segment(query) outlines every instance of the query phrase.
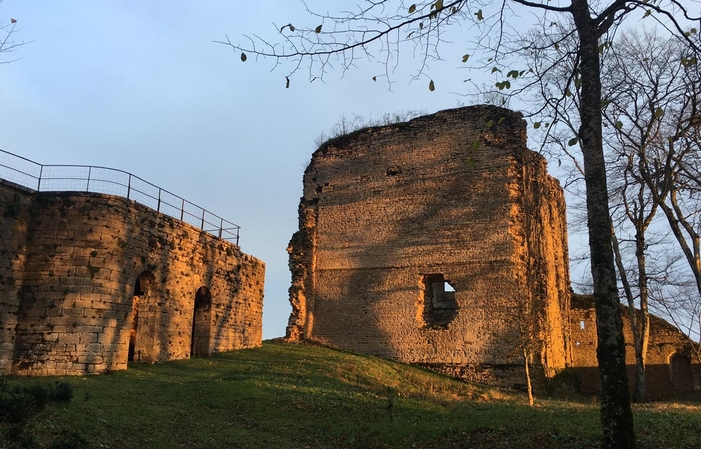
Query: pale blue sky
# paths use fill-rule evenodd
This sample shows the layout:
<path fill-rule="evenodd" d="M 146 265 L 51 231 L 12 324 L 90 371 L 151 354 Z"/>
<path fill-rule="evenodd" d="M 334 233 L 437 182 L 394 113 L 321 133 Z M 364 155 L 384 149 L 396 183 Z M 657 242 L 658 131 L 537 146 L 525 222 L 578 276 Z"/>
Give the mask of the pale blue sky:
<path fill-rule="evenodd" d="M 283 335 L 290 310 L 287 295 L 290 277 L 287 265 L 286 245 L 297 226 L 297 205 L 302 192 L 302 175 L 320 133 L 329 131 L 342 114 L 372 117 L 400 110 L 422 110 L 428 113 L 476 101 L 457 94 L 467 90 L 463 79 L 481 76 L 458 68 L 470 30 L 457 28 L 448 38 L 455 42 L 441 51 L 446 62 L 431 64 L 429 73 L 437 85 L 434 93 L 428 90 L 428 77 L 409 83 L 416 66 L 409 51 L 399 55 L 406 62 L 395 71 L 392 92 L 384 81 L 373 82 L 371 78 L 385 70 L 381 65 L 364 63 L 351 72 L 332 71 L 324 81 L 310 84 L 304 73 L 294 75 L 290 89 L 283 88 L 288 66 L 271 71 L 273 61 L 242 61 L 229 47 L 211 42 L 226 37 L 241 41 L 242 34 L 256 33 L 274 37 L 277 25 L 318 26 L 297 0 L 239 1 L 59 1 L 4 0 L 0 5 L 0 24 L 15 18 L 21 30 L 15 38 L 33 41 L 12 55 L 23 59 L 0 67 L 0 148 L 45 164 L 82 164 L 107 166 L 128 171 L 187 199 L 242 226 L 241 248 L 267 263 L 264 318 L 264 339 Z M 347 2 L 314 2 L 329 7 Z"/>

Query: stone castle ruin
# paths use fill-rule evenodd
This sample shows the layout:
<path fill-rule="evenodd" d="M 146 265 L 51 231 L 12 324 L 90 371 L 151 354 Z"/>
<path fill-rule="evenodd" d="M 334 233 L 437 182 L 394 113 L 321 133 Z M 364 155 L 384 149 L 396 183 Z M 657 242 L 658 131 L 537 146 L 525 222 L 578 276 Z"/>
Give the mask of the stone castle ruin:
<path fill-rule="evenodd" d="M 646 396 L 650 399 L 658 399 L 700 390 L 701 388 L 700 365 L 693 349 L 687 336 L 680 332 L 676 327 L 659 317 L 650 315 L 650 330 L 645 371 L 646 375 Z M 578 374 L 579 388 L 584 393 L 594 394 L 599 392 L 599 379 L 596 355 L 597 338 L 593 298 L 574 294 L 571 306 L 571 329 L 573 360 L 573 370 Z M 636 364 L 630 315 L 627 307 L 621 306 L 624 336 L 626 343 L 626 362 L 630 389 L 634 388 L 634 381 L 636 374 Z M 637 309 L 638 322 L 641 318 L 641 313 Z"/>
<path fill-rule="evenodd" d="M 293 283 L 289 293 L 293 308 L 286 334 L 291 340 L 306 338 L 353 351 L 374 354 L 410 363 L 456 365 L 476 373 L 486 366 L 521 366 L 524 344 L 537 362 L 553 372 L 570 364 L 571 356 L 568 345 L 569 287 L 564 194 L 557 181 L 547 174 L 545 158 L 526 148 L 526 126 L 520 115 L 498 107 L 482 106 L 443 111 L 405 123 L 362 130 L 326 143 L 314 153 L 304 175 L 304 192 L 299 209 L 300 225 L 289 246 Z"/>
<path fill-rule="evenodd" d="M 579 329 L 575 346 L 571 334 L 581 326 L 583 310 L 572 312 L 564 195 L 559 183 L 547 173 L 545 158 L 527 148 L 526 123 L 520 114 L 494 106 L 475 106 L 444 111 L 398 124 L 364 129 L 326 142 L 314 154 L 304 174 L 304 191 L 299 207 L 299 227 L 288 247 L 292 280 L 290 291 L 291 313 L 286 333 L 288 340 L 311 340 L 340 348 L 433 367 L 477 381 L 506 385 L 523 382 L 520 372 L 525 351 L 530 362 L 543 368 L 540 372 L 550 378 L 565 367 L 596 367 L 595 343 Z M 587 320 L 587 333 L 595 327 Z M 595 377 L 591 389 L 599 384 Z"/>
<path fill-rule="evenodd" d="M 73 375 L 125 369 L 130 360 L 150 363 L 180 359 L 222 351 L 260 346 L 262 339 L 262 313 L 265 266 L 263 262 L 242 252 L 238 246 L 194 226 L 126 198 L 100 193 L 35 191 L 7 181 L 0 181 L 0 373 L 31 375 Z"/>
<path fill-rule="evenodd" d="M 524 358 L 539 368 L 537 381 L 553 377 L 568 367 L 576 372 L 581 392 L 598 392 L 594 302 L 570 292 L 564 194 L 558 182 L 547 173 L 546 159 L 526 147 L 526 124 L 519 113 L 488 105 L 449 110 L 388 126 L 367 128 L 326 142 L 314 154 L 304 174 L 304 191 L 299 207 L 299 228 L 288 245 L 292 283 L 289 291 L 292 310 L 285 335 L 290 341 L 305 340 L 429 367 L 472 380 L 508 386 L 522 383 Z M 186 212 L 186 201 L 175 195 L 175 215 L 162 213 L 164 191 L 142 180 L 144 190 L 133 189 L 133 174 L 121 182 L 93 176 L 92 182 L 119 184 L 127 193 L 90 190 L 91 174 L 87 174 L 87 188 L 52 190 L 41 182 L 47 166 L 38 166 L 37 176 L 16 169 L 37 183 L 0 182 L 0 374 L 43 375 L 75 375 L 125 369 L 130 361 L 154 363 L 261 345 L 264 263 L 240 251 L 237 232 L 233 243 L 222 237 L 225 221 L 205 231 L 206 211 Z M 701 389 L 699 366 L 687 337 L 663 320 L 652 316 L 647 371 L 648 398 Z M 636 374 L 628 310 L 623 314 L 630 379 Z M 134 198 L 135 192 L 157 201 L 157 206 Z M 189 213 L 201 226 L 186 222 Z"/>

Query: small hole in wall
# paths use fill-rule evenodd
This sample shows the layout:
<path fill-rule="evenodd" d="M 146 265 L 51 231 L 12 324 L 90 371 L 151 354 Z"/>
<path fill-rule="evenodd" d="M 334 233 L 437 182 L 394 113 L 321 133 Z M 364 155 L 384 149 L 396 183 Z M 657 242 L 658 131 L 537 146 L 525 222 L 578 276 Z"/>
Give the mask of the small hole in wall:
<path fill-rule="evenodd" d="M 580 329 L 583 330 L 585 329 L 585 322 L 586 321 L 582 320 L 580 322 Z"/>
<path fill-rule="evenodd" d="M 316 189 L 316 193 L 321 193 L 322 191 L 322 186 L 317 186 Z"/>
<path fill-rule="evenodd" d="M 391 177 L 391 176 L 395 176 L 401 173 L 401 169 L 400 169 L 397 167 L 391 167 L 386 170 L 386 176 Z"/>

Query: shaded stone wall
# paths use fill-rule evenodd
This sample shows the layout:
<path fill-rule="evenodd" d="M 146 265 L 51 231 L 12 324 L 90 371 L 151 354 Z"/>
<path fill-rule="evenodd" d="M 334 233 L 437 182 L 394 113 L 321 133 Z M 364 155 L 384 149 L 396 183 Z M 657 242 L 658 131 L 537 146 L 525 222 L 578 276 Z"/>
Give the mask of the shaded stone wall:
<path fill-rule="evenodd" d="M 650 340 L 647 354 L 646 375 L 646 387 L 648 399 L 658 399 L 701 389 L 700 366 L 691 349 L 689 340 L 675 327 L 661 318 L 650 315 Z M 573 363 L 574 371 L 578 373 L 582 392 L 592 394 L 598 394 L 600 387 L 596 350 L 597 342 L 595 315 L 593 297 L 576 295 L 572 303 L 571 324 Z M 635 385 L 636 365 L 630 316 L 627 307 L 622 306 L 623 327 L 626 344 L 626 361 L 631 395 Z M 635 311 L 639 316 L 641 311 Z"/>
<path fill-rule="evenodd" d="M 293 236 L 289 247 L 292 282 L 290 300 L 293 308 L 286 333 L 289 339 L 306 338 L 353 351 L 374 354 L 412 363 L 469 365 L 522 363 L 521 343 L 528 340 L 534 362 L 558 369 L 569 360 L 563 336 L 568 330 L 566 314 L 569 288 L 563 193 L 556 180 L 547 175 L 545 159 L 526 148 L 526 126 L 520 114 L 488 105 L 444 111 L 405 123 L 365 129 L 325 143 L 314 153 L 304 175 L 304 191 L 299 210 L 299 231 Z"/>
<path fill-rule="evenodd" d="M 29 193 L 7 188 L 0 195 L 5 202 L 19 193 L 23 199 L 13 236 L 24 244 L 25 252 L 12 252 L 12 246 L 0 255 L 3 264 L 17 257 L 25 263 L 11 268 L 20 293 L 1 305 L 8 312 L 3 317 L 2 348 L 12 348 L 12 353 L 3 352 L 3 372 L 35 375 L 58 374 L 78 374 L 126 368 L 131 339 L 134 361 L 157 362 L 191 357 L 193 337 L 197 336 L 196 354 L 259 346 L 262 340 L 262 310 L 265 263 L 241 252 L 237 246 L 218 239 L 192 226 L 120 197 L 89 193 Z M 209 300 L 201 303 L 196 317 L 195 300 L 199 289 L 208 293 Z"/>
<path fill-rule="evenodd" d="M 31 200 L 30 191 L 8 182 L 0 182 L 0 373 L 7 373 L 11 367 L 14 348 L 14 333 L 17 323 L 17 315 L 20 304 L 20 294 L 27 251 L 27 225 L 29 221 L 29 207 Z"/>

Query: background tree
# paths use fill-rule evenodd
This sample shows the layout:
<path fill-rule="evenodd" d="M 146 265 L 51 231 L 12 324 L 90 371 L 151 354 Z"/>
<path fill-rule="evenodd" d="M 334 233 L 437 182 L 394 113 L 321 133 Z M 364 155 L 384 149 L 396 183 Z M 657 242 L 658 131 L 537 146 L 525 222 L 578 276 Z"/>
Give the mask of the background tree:
<path fill-rule="evenodd" d="M 698 172 L 699 168 L 701 133 L 701 121 L 699 117 L 698 90 L 700 86 L 697 79 L 690 80 L 684 85 L 689 88 L 678 95 L 676 108 L 669 108 L 665 111 L 657 107 L 654 112 L 659 118 L 660 133 L 654 141 L 656 152 L 644 160 L 641 171 L 642 178 L 651 190 L 653 198 L 664 214 L 675 238 L 682 251 L 695 280 L 697 291 L 701 296 L 701 261 L 700 240 L 701 218 L 698 213 L 701 208 L 701 179 Z M 665 115 L 671 116 L 668 124 L 661 118 Z"/>
<path fill-rule="evenodd" d="M 289 59 L 293 68 L 285 80 L 288 87 L 291 75 L 304 66 L 308 67 L 311 79 L 322 78 L 333 63 L 340 63 L 342 70 L 349 70 L 360 57 L 385 59 L 385 76 L 390 76 L 394 55 L 403 41 L 413 44 L 420 55 L 417 77 L 424 74 L 427 62 L 437 57 L 444 28 L 457 24 L 468 24 L 474 32 L 471 50 L 462 57 L 464 63 L 472 58 L 496 72 L 505 68 L 506 76 L 497 84 L 503 89 L 511 88 L 512 81 L 523 78 L 527 85 L 537 85 L 539 80 L 531 77 L 528 68 L 514 62 L 513 55 L 524 47 L 514 44 L 522 42 L 521 35 L 514 27 L 519 14 L 537 13 L 544 24 L 553 18 L 573 21 L 572 33 L 577 36 L 576 67 L 568 78 L 573 83 L 579 78 L 581 89 L 580 126 L 573 142 L 581 145 L 585 177 L 591 265 L 597 316 L 598 356 L 601 385 L 601 421 L 604 447 L 628 448 L 636 446 L 625 365 L 625 352 L 610 231 L 612 225 L 608 207 L 608 190 L 602 136 L 600 40 L 605 40 L 631 13 L 641 10 L 683 39 L 689 25 L 683 21 L 694 21 L 684 3 L 678 0 L 611 0 L 591 3 L 587 0 L 575 0 L 553 3 L 543 0 L 502 0 L 498 2 L 457 0 L 420 1 L 406 6 L 402 1 L 374 0 L 360 3 L 352 10 L 335 15 L 310 12 L 318 24 L 307 28 L 296 27 L 290 23 L 279 28 L 282 42 L 275 43 L 254 35 L 245 46 L 234 44 L 227 38 L 226 43 L 239 52 L 242 61 L 247 61 L 247 54 L 272 58 L 278 63 Z M 435 81 L 429 80 L 429 90 L 435 90 Z"/>
<path fill-rule="evenodd" d="M 698 82 L 691 73 L 698 72 L 698 64 L 687 58 L 688 47 L 676 39 L 666 39 L 649 30 L 641 33 L 628 33 L 616 42 L 607 53 L 605 66 L 606 94 L 604 114 L 606 120 L 605 137 L 613 155 L 620 163 L 620 169 L 615 171 L 619 187 L 616 195 L 620 200 L 623 221 L 619 221 L 621 232 L 625 221 L 630 224 L 635 262 L 633 271 L 637 276 L 637 282 L 631 285 L 626 274 L 620 250 L 615 252 L 623 289 L 628 300 L 636 357 L 637 372 L 636 381 L 636 400 L 645 400 L 645 363 L 649 334 L 649 280 L 647 263 L 650 243 L 646 235 L 667 188 L 645 181 L 653 179 L 649 168 L 654 161 L 669 158 L 667 140 L 672 138 L 680 124 L 678 120 L 685 120 L 673 111 L 685 108 L 684 104 L 696 96 Z M 641 313 L 639 320 L 634 307 L 634 295 L 638 298 Z M 656 271 L 667 274 L 669 267 L 658 267 Z M 668 247 L 664 247 L 665 252 L 674 251 Z M 614 233 L 614 248 L 618 245 Z M 665 274 L 660 280 L 668 279 Z"/>
<path fill-rule="evenodd" d="M 694 96 L 694 82 L 687 73 L 698 73 L 698 63 L 688 55 L 689 48 L 679 39 L 663 38 L 656 30 L 641 32 L 628 32 L 613 43 L 605 42 L 601 45 L 603 78 L 604 144 L 607 160 L 612 220 L 612 244 L 623 296 L 628 300 L 637 365 L 636 400 L 645 400 L 645 357 L 649 332 L 649 282 L 659 283 L 658 293 L 671 284 L 670 272 L 676 257 L 651 257 L 652 247 L 665 256 L 675 252 L 655 233 L 648 239 L 648 230 L 657 215 L 658 206 L 641 174 L 641 164 L 654 157 L 660 160 L 667 146 L 663 145 L 652 155 L 656 141 L 666 141 L 667 136 L 660 129 L 662 121 L 673 128 L 674 114 L 665 115 L 663 111 L 676 109 L 681 98 Z M 537 128 L 547 128 L 540 136 L 543 150 L 560 162 L 565 159 L 565 188 L 579 200 L 584 173 L 583 164 L 571 137 L 579 129 L 580 91 L 581 81 L 576 73 L 576 46 L 569 26 L 553 23 L 530 35 L 533 45 L 522 54 L 531 61 L 530 65 L 541 81 L 533 98 L 545 105 L 543 115 L 553 120 L 547 113 L 559 112 L 559 120 L 551 126 L 551 122 L 536 122 Z M 653 263 L 652 269 L 653 277 L 648 276 L 650 258 Z M 691 28 L 689 38 L 696 37 L 696 30 Z M 634 312 L 636 300 L 641 313 Z M 575 71 L 574 83 L 568 76 Z M 553 61 L 558 61 L 558 67 L 553 68 Z"/>
<path fill-rule="evenodd" d="M 639 55 L 640 66 L 645 70 L 628 74 L 625 81 L 630 87 L 626 95 L 612 102 L 614 115 L 611 120 L 621 147 L 637 148 L 635 156 L 638 160 L 638 175 L 649 191 L 654 205 L 660 209 L 681 256 L 670 261 L 670 268 L 661 272 L 657 286 L 652 292 L 655 301 L 690 339 L 691 346 L 699 360 L 698 338 L 701 321 L 701 269 L 699 244 L 701 224 L 701 186 L 699 174 L 699 164 L 701 157 L 701 123 L 698 119 L 701 83 L 699 62 L 692 49 L 675 41 L 664 42 L 656 62 L 652 60 L 648 52 L 655 40 L 649 33 L 632 46 Z M 630 65 L 626 65 L 627 72 L 631 71 Z M 679 60 L 683 64 L 673 64 Z"/>

